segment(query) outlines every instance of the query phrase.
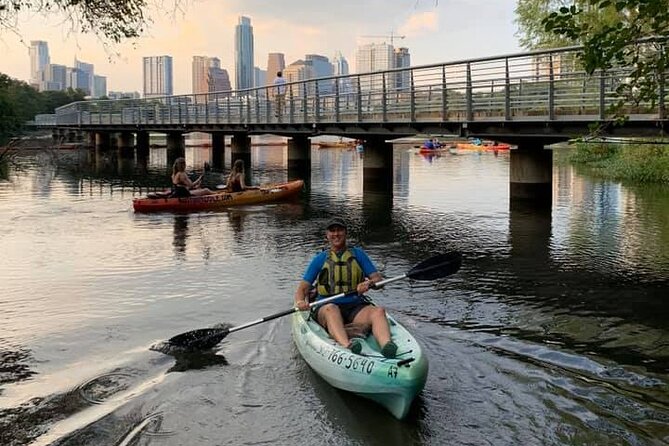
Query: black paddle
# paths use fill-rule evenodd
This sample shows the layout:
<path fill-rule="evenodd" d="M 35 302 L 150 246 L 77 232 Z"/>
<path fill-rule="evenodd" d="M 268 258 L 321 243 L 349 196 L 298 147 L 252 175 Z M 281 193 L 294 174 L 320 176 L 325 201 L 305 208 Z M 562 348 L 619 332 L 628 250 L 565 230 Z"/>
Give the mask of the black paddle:
<path fill-rule="evenodd" d="M 297 312 L 297 307 L 267 316 L 238 326 L 227 328 L 211 328 L 199 329 L 180 334 L 169 339 L 167 343 L 175 347 L 189 349 L 209 349 L 215 346 L 229 334 L 261 323 Z M 423 261 L 416 265 L 407 273 L 375 283 L 374 288 L 378 288 L 386 284 L 407 278 L 425 281 L 439 279 L 457 272 L 461 266 L 462 258 L 460 252 L 451 252 L 437 255 Z M 310 303 L 310 308 L 324 304 L 345 296 L 347 293 L 342 293 Z M 347 295 L 354 295 L 355 291 Z"/>

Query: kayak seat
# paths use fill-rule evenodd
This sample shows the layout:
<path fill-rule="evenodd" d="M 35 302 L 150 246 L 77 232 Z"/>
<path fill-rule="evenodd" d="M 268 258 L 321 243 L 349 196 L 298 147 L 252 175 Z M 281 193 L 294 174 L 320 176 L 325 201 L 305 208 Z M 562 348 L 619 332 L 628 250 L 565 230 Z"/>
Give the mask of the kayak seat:
<path fill-rule="evenodd" d="M 365 339 L 371 332 L 371 324 L 350 323 L 345 325 L 345 329 L 347 334 L 349 338 L 360 338 Z"/>

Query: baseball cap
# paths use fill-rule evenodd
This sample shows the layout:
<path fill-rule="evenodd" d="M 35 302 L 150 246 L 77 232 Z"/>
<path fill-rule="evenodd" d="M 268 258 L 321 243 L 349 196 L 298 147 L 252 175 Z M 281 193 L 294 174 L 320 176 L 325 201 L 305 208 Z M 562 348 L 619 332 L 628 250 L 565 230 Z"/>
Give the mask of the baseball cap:
<path fill-rule="evenodd" d="M 334 226 L 339 226 L 345 228 L 343 229 L 347 229 L 347 225 L 345 221 L 341 218 L 337 217 L 334 217 L 327 222 L 326 229 L 330 229 Z"/>

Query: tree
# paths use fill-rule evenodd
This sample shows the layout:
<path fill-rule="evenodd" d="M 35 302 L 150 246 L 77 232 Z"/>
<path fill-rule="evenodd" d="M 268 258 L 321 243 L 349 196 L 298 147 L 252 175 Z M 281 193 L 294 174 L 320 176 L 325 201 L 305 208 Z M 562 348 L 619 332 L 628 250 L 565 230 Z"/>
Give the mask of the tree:
<path fill-rule="evenodd" d="M 14 29 L 19 13 L 23 11 L 39 12 L 45 14 L 57 12 L 63 13 L 70 21 L 74 28 L 84 33 L 90 32 L 100 35 L 113 42 L 117 43 L 124 39 L 137 37 L 143 32 L 146 22 L 144 13 L 148 8 L 148 0 L 9 0 L 0 0 L 0 28 Z"/>
<path fill-rule="evenodd" d="M 659 98 L 659 85 L 663 85 L 665 73 L 669 63 L 669 50 L 667 43 L 669 36 L 669 0 L 577 0 L 571 1 L 549 0 L 520 0 L 516 9 L 521 43 L 529 48 L 544 43 L 565 42 L 584 45 L 579 57 L 586 72 L 591 74 L 598 70 L 606 71 L 617 65 L 630 67 L 631 71 L 624 81 L 616 88 L 620 98 L 613 111 L 619 111 L 625 102 L 649 102 L 653 107 Z"/>

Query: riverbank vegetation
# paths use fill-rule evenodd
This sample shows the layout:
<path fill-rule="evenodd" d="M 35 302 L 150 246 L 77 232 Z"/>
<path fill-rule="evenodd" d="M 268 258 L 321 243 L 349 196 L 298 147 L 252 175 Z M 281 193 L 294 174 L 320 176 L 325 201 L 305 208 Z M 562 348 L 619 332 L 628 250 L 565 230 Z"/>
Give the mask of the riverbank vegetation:
<path fill-rule="evenodd" d="M 83 100 L 85 95 L 84 91 L 69 89 L 65 91 L 51 91 L 39 92 L 25 82 L 14 79 L 0 72 L 0 146 L 4 146 L 11 137 L 19 135 L 22 131 L 26 122 L 34 119 L 36 114 L 45 114 L 54 113 L 55 109 L 71 102 Z"/>
<path fill-rule="evenodd" d="M 669 184 L 669 141 L 665 144 L 650 144 L 643 142 L 610 143 L 606 142 L 582 142 L 576 143 L 569 157 L 569 161 L 574 164 L 586 168 L 588 172 L 600 177 L 618 180 L 624 180 L 639 183 L 654 183 Z"/>

